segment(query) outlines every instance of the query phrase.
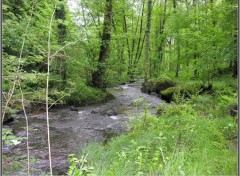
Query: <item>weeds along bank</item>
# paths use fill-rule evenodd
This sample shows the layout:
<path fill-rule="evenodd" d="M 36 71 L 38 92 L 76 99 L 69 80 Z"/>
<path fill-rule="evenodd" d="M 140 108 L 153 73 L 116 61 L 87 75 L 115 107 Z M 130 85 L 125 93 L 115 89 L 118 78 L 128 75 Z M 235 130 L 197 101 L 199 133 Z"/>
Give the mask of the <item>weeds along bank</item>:
<path fill-rule="evenodd" d="M 153 116 L 148 113 L 145 115 L 140 115 L 131 122 L 131 129 L 128 134 L 114 138 L 105 145 L 95 143 L 87 145 L 81 152 L 79 156 L 70 155 L 69 175 L 74 175 L 78 173 L 86 173 L 94 175 L 190 175 L 237 175 L 237 115 L 232 113 L 231 109 L 237 102 L 237 89 L 236 80 L 230 79 L 227 86 L 223 86 L 227 83 L 219 80 L 215 82 L 214 93 L 208 94 L 192 94 L 190 99 L 183 99 L 175 95 L 175 102 L 171 102 L 168 106 L 161 106 L 157 109 L 161 115 Z"/>

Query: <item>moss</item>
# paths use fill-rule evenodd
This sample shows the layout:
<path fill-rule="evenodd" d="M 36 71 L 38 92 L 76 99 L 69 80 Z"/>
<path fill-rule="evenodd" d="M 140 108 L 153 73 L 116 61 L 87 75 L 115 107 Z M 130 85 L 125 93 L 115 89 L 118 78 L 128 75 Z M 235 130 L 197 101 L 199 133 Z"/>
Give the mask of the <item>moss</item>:
<path fill-rule="evenodd" d="M 76 90 L 70 94 L 70 96 L 66 98 L 66 101 L 68 105 L 82 106 L 83 105 L 99 103 L 105 102 L 108 100 L 114 99 L 114 96 L 108 92 L 104 90 L 94 88 L 90 87 L 87 86 L 81 90 Z"/>
<path fill-rule="evenodd" d="M 164 100 L 166 100 L 166 102 L 169 102 L 173 100 L 173 95 L 177 89 L 177 87 L 171 87 L 167 89 L 160 92 L 161 98 Z"/>
<path fill-rule="evenodd" d="M 154 79 L 147 81 L 149 82 L 144 82 L 142 85 L 142 89 L 141 87 L 142 92 L 148 93 L 149 94 L 153 92 L 158 94 L 163 90 L 168 89 L 166 88 L 172 87 L 176 85 L 174 82 L 167 78 L 157 78 L 159 79 Z"/>
<path fill-rule="evenodd" d="M 163 90 L 165 90 L 171 87 L 174 87 L 176 84 L 172 81 L 168 79 L 160 78 L 162 79 L 158 79 L 156 82 L 156 93 L 158 94 Z"/>
<path fill-rule="evenodd" d="M 162 99 L 168 101 L 166 102 L 170 102 L 174 100 L 174 96 L 173 95 L 177 93 L 179 93 L 180 96 L 184 98 L 190 98 L 190 95 L 195 93 L 196 91 L 197 90 L 193 87 L 186 85 L 185 86 L 181 86 L 171 87 L 160 92 L 160 95 Z"/>
<path fill-rule="evenodd" d="M 149 94 L 153 92 L 156 92 L 156 83 L 153 81 L 147 81 L 149 82 L 144 82 L 142 85 L 141 91 L 145 93 L 148 93 Z"/>

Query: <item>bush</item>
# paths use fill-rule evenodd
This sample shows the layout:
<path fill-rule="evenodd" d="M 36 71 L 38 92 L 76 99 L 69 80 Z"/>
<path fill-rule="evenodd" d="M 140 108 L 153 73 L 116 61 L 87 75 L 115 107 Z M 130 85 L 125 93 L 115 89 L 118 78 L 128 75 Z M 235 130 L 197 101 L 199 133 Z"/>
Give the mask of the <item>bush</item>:
<path fill-rule="evenodd" d="M 98 89 L 88 86 L 83 83 L 79 83 L 76 87 L 74 91 L 69 95 L 71 96 L 66 97 L 65 101 L 66 99 L 67 104 L 71 105 L 75 105 L 77 106 L 89 104 L 104 102 L 108 100 L 113 98 L 113 96 L 109 93 L 106 91 Z"/>

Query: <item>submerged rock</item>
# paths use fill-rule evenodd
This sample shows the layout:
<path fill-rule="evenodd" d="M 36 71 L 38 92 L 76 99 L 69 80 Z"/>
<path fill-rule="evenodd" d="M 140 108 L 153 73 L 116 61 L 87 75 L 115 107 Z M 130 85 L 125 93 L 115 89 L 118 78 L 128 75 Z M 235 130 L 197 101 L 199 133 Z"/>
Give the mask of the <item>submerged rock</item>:
<path fill-rule="evenodd" d="M 73 111 L 78 111 L 77 107 L 73 106 L 70 106 L 70 110 Z"/>
<path fill-rule="evenodd" d="M 3 125 L 8 124 L 14 121 L 14 118 L 10 115 L 5 115 L 5 116 L 3 120 Z"/>
<path fill-rule="evenodd" d="M 95 110 L 93 110 L 89 113 L 93 114 L 97 114 L 98 112 Z"/>
<path fill-rule="evenodd" d="M 105 113 L 109 116 L 113 116 L 117 115 L 117 112 L 114 110 L 109 110 Z"/>

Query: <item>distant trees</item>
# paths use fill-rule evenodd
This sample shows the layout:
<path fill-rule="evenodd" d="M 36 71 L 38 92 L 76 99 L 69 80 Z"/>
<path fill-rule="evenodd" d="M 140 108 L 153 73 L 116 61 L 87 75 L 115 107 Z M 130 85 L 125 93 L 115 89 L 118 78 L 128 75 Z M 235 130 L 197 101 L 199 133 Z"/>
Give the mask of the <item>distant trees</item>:
<path fill-rule="evenodd" d="M 76 12 L 69 12 L 65 0 L 47 1 L 20 1 L 12 0 L 8 1 L 3 0 L 3 69 L 3 91 L 5 95 L 9 90 L 13 80 L 11 76 L 17 67 L 16 60 L 20 53 L 22 39 L 26 37 L 26 41 L 23 50 L 20 77 L 29 76 L 29 79 L 23 79 L 24 85 L 30 85 L 36 89 L 43 88 L 42 84 L 46 71 L 47 31 L 48 18 L 52 11 L 53 5 L 57 5 L 56 14 L 52 24 L 53 32 L 51 37 L 53 52 L 66 45 L 68 41 L 79 39 L 79 42 L 59 52 L 52 61 L 50 81 L 50 86 L 57 88 L 56 97 L 61 89 L 65 89 L 69 83 L 74 87 L 77 78 L 86 84 L 101 88 L 135 79 L 137 77 L 154 78 L 166 74 L 172 76 L 197 79 L 201 80 L 204 84 L 211 84 L 213 78 L 220 74 L 229 73 L 233 76 L 237 76 L 237 0 L 228 1 L 172 0 L 108 0 L 104 1 L 96 0 L 82 0 L 78 5 Z M 28 33 L 24 35 L 28 20 L 32 3 L 35 3 Z M 29 74 L 22 74 L 25 70 Z"/>

